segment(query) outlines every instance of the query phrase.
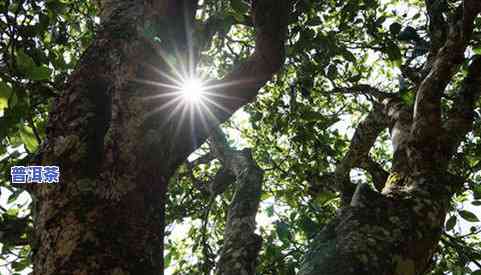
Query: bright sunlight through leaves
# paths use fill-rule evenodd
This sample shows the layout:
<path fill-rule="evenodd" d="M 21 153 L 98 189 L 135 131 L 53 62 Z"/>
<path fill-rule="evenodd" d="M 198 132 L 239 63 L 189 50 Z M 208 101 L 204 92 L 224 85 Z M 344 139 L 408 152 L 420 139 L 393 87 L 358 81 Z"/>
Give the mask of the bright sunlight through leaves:
<path fill-rule="evenodd" d="M 181 89 L 182 96 L 187 100 L 191 102 L 197 102 L 201 100 L 204 94 L 205 88 L 200 80 L 196 78 L 192 78 L 190 79 L 186 79 L 184 83 L 182 84 Z"/>

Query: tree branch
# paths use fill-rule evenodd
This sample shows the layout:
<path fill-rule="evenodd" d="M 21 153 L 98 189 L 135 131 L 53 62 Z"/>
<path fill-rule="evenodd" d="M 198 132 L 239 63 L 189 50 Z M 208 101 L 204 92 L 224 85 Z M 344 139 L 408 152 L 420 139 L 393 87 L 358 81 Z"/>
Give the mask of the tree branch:
<path fill-rule="evenodd" d="M 256 266 L 256 260 L 261 247 L 262 240 L 260 236 L 255 233 L 256 224 L 255 219 L 259 205 L 262 190 L 263 172 L 257 165 L 253 159 L 250 150 L 246 149 L 240 151 L 230 148 L 223 132 L 218 127 L 214 132 L 212 137 L 214 154 L 220 159 L 224 166 L 223 168 L 232 172 L 236 178 L 235 192 L 228 212 L 228 216 L 224 231 L 224 241 L 216 267 L 215 275 L 234 274 L 255 274 Z"/>
<path fill-rule="evenodd" d="M 474 117 L 474 110 L 476 103 L 481 96 L 481 56 L 477 54 L 474 58 L 468 69 L 468 75 L 464 80 L 461 88 L 448 114 L 448 117 L 444 125 L 445 133 L 444 140 L 446 141 L 443 142 L 446 154 L 446 158 L 449 159 L 456 151 L 459 144 L 472 129 Z"/>
<path fill-rule="evenodd" d="M 334 186 L 335 189 L 341 192 L 343 205 L 348 205 L 355 190 L 355 186 L 350 180 L 349 174 L 352 168 L 362 168 L 369 172 L 372 176 L 377 189 L 381 190 L 387 176 L 387 172 L 383 171 L 382 167 L 369 158 L 369 152 L 378 136 L 384 129 L 388 127 L 388 122 L 382 110 L 381 105 L 376 104 L 373 109 L 363 121 L 359 123 L 351 140 L 350 146 L 344 157 L 337 166 L 334 173 L 321 176 L 320 181 L 317 185 L 323 185 L 327 183 Z M 314 185 L 310 187 L 311 194 L 323 189 Z"/>
<path fill-rule="evenodd" d="M 158 124 L 159 120 L 165 123 L 169 122 L 171 129 L 179 134 L 175 139 L 162 141 L 162 143 L 174 143 L 170 146 L 176 148 L 176 158 L 172 163 L 180 163 L 192 152 L 210 136 L 212 129 L 226 120 L 237 110 L 254 99 L 260 90 L 273 76 L 281 67 L 284 61 L 285 53 L 285 42 L 288 24 L 289 10 L 292 0 L 277 1 L 273 0 L 262 0 L 253 5 L 251 15 L 253 19 L 256 33 L 256 40 L 254 52 L 250 57 L 222 79 L 206 83 L 207 89 L 205 98 L 200 107 L 190 111 L 192 115 L 184 116 L 182 111 L 173 105 L 157 113 L 155 117 L 151 117 L 152 122 Z M 168 105 L 169 97 L 164 97 L 160 103 Z M 187 120 L 180 129 L 177 120 Z M 156 102 L 156 107 L 160 104 Z"/>
<path fill-rule="evenodd" d="M 428 15 L 429 19 L 429 23 L 428 30 L 429 28 L 430 45 L 430 50 L 428 58 L 427 64 L 432 64 L 432 61 L 436 56 L 440 48 L 442 47 L 446 40 L 447 36 L 448 25 L 444 17 L 443 12 L 445 12 L 447 7 L 445 1 L 441 0 L 425 0 L 426 8 Z M 429 70 L 430 66 L 428 65 L 425 69 Z"/>
<path fill-rule="evenodd" d="M 378 136 L 388 125 L 385 117 L 382 111 L 381 105 L 376 104 L 373 109 L 368 115 L 357 127 L 351 140 L 350 146 L 345 156 L 340 165 L 337 166 L 335 174 L 339 177 L 349 177 L 350 170 L 355 167 L 362 168 L 367 166 L 362 164 L 369 159 L 369 152 Z M 341 189 L 343 193 L 347 191 L 347 196 L 352 196 L 354 190 L 352 185 L 348 186 L 343 185 Z M 342 181 L 341 183 L 346 183 L 346 181 Z"/>
<path fill-rule="evenodd" d="M 414 109 L 413 122 L 411 130 L 411 143 L 408 152 L 413 169 L 417 172 L 426 171 L 430 169 L 435 169 L 440 167 L 440 157 L 438 151 L 441 133 L 441 98 L 446 87 L 459 66 L 464 61 L 464 52 L 469 41 L 473 28 L 474 19 L 479 12 L 479 4 L 474 3 L 475 1 L 464 1 L 463 13 L 461 16 L 457 15 L 454 21 L 450 24 L 447 39 L 444 45 L 437 54 L 432 67 L 418 89 Z"/>
<path fill-rule="evenodd" d="M 225 121 L 236 110 L 254 99 L 260 89 L 281 67 L 284 61 L 285 55 L 285 43 L 289 13 L 290 0 L 282 0 L 280 1 L 268 0 L 256 1 L 257 4 L 253 5 L 252 16 L 256 32 L 256 43 L 253 55 L 223 79 L 213 84 L 213 93 L 215 97 L 215 106 L 222 106 L 222 108 L 217 107 L 216 117 L 221 122 Z"/>
<path fill-rule="evenodd" d="M 379 191 L 381 191 L 384 187 L 389 175 L 389 173 L 385 171 L 383 167 L 378 163 L 368 156 L 364 160 L 360 162 L 360 168 L 361 168 L 367 171 L 371 175 L 375 188 Z"/>
<path fill-rule="evenodd" d="M 336 87 L 332 92 L 336 93 L 351 94 L 356 94 L 360 95 L 371 96 L 375 98 L 379 101 L 395 96 L 395 94 L 390 93 L 382 91 L 379 89 L 375 87 L 368 85 L 362 84 L 358 84 L 360 85 L 355 85 L 351 87 Z"/>
<path fill-rule="evenodd" d="M 414 84 L 417 89 L 421 83 L 422 79 L 421 75 L 423 74 L 419 72 L 419 69 L 415 68 L 409 67 L 409 63 L 406 63 L 406 65 L 401 66 L 401 71 L 403 76 L 408 79 Z"/>
<path fill-rule="evenodd" d="M 412 110 L 404 104 L 400 98 L 392 98 L 384 101 L 385 108 L 385 112 L 390 122 L 390 128 L 391 140 L 393 148 L 392 172 L 403 174 L 409 173 L 409 167 L 407 159 L 407 149 L 410 136 L 410 131 L 412 124 Z"/>
<path fill-rule="evenodd" d="M 190 162 L 187 161 L 186 164 L 189 169 L 193 169 L 192 168 L 201 164 L 206 164 L 210 162 L 215 159 L 215 156 L 211 153 L 207 153 L 197 158 Z"/>

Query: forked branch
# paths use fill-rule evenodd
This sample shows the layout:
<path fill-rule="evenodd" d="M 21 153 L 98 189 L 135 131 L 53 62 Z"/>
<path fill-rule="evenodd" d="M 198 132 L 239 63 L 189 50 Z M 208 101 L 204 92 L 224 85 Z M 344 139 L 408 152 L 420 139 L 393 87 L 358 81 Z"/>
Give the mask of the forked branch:
<path fill-rule="evenodd" d="M 234 195 L 228 211 L 228 215 L 224 230 L 224 239 L 215 273 L 217 275 L 239 274 L 254 275 L 256 268 L 256 260 L 261 246 L 262 240 L 260 236 L 255 234 L 256 224 L 255 219 L 260 202 L 263 178 L 263 170 L 258 167 L 252 157 L 250 150 L 246 149 L 240 151 L 230 148 L 222 131 L 217 128 L 214 132 L 212 138 L 213 152 L 221 161 L 223 165 L 223 169 L 229 170 L 236 178 Z"/>
<path fill-rule="evenodd" d="M 461 14 L 457 14 L 454 19 L 449 25 L 449 29 L 446 41 L 443 46 L 438 52 L 430 71 L 422 82 L 417 92 L 414 109 L 413 120 L 411 131 L 411 140 L 408 152 L 411 163 L 416 172 L 420 172 L 440 167 L 439 162 L 442 158 L 439 154 L 440 138 L 442 130 L 441 125 L 441 99 L 446 87 L 459 66 L 464 60 L 464 53 L 470 39 L 473 29 L 474 20 L 480 11 L 480 9 L 478 1 L 471 0 L 464 2 Z"/>

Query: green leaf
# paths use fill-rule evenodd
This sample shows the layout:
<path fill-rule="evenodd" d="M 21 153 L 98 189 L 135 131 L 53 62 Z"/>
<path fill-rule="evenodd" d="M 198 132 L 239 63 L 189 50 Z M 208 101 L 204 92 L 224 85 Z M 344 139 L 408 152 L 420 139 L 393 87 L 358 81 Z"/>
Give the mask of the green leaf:
<path fill-rule="evenodd" d="M 318 16 L 313 16 L 315 17 L 311 17 L 306 23 L 307 25 L 312 26 L 316 26 L 322 24 L 321 18 Z"/>
<path fill-rule="evenodd" d="M 304 232 L 305 232 L 308 237 L 312 237 L 313 236 L 318 232 L 319 228 L 318 224 L 316 223 L 308 217 L 306 216 L 302 216 L 300 222 L 300 226 Z"/>
<path fill-rule="evenodd" d="M 268 217 L 272 217 L 274 214 L 274 209 L 273 205 L 270 205 L 270 206 L 266 208 L 266 213 Z"/>
<path fill-rule="evenodd" d="M 409 41 L 413 40 L 415 41 L 419 39 L 419 36 L 416 29 L 410 26 L 407 27 L 399 33 L 398 37 L 400 41 Z"/>
<path fill-rule="evenodd" d="M 458 212 L 461 217 L 467 221 L 472 222 L 478 222 L 480 221 L 477 216 L 473 213 L 469 211 L 465 210 L 459 210 Z"/>
<path fill-rule="evenodd" d="M 36 66 L 32 58 L 25 53 L 22 49 L 21 49 L 17 51 L 16 58 L 16 63 L 21 72 L 25 74 L 27 76 L 32 69 L 32 68 Z"/>
<path fill-rule="evenodd" d="M 276 223 L 276 231 L 278 236 L 281 241 L 285 244 L 289 243 L 290 238 L 289 225 L 281 221 Z"/>
<path fill-rule="evenodd" d="M 472 190 L 474 199 L 479 200 L 481 200 L 481 185 L 476 185 Z"/>
<path fill-rule="evenodd" d="M 17 216 L 20 210 L 17 208 L 9 208 L 6 213 L 7 215 L 15 217 Z"/>
<path fill-rule="evenodd" d="M 404 90 L 400 92 L 401 98 L 404 103 L 409 106 L 413 106 L 415 102 L 415 94 L 407 90 Z"/>
<path fill-rule="evenodd" d="M 51 72 L 51 71 L 48 67 L 44 66 L 37 66 L 33 68 L 32 68 L 31 72 L 30 70 L 29 78 L 33 80 L 44 80 L 49 79 Z"/>
<path fill-rule="evenodd" d="M 37 31 L 38 33 L 42 33 L 47 30 L 49 24 L 49 20 L 50 20 L 47 14 L 43 13 L 39 15 L 39 22 L 40 23 L 36 24 Z"/>
<path fill-rule="evenodd" d="M 47 5 L 48 9 L 52 10 L 54 13 L 58 14 L 63 13 L 66 8 L 67 8 L 67 4 L 63 3 L 61 2 L 63 1 L 55 0 L 48 0 L 47 3 Z"/>
<path fill-rule="evenodd" d="M 16 201 L 19 196 L 23 191 L 24 190 L 19 189 L 17 190 L 16 190 L 11 194 L 9 196 L 7 202 L 7 204 L 14 203 L 12 202 Z"/>
<path fill-rule="evenodd" d="M 472 274 L 471 272 L 471 275 L 481 275 L 481 269 L 476 271 L 475 270 Z"/>
<path fill-rule="evenodd" d="M 169 267 L 171 263 L 172 258 L 172 254 L 170 253 L 168 253 L 164 258 L 164 263 L 165 267 Z"/>
<path fill-rule="evenodd" d="M 394 61 L 401 60 L 402 56 L 401 52 L 399 48 L 396 44 L 392 43 L 391 42 L 385 50 L 386 54 L 387 53 L 389 60 Z"/>
<path fill-rule="evenodd" d="M 336 64 L 332 64 L 328 67 L 327 76 L 330 80 L 334 80 L 337 76 L 337 69 Z"/>
<path fill-rule="evenodd" d="M 308 121 L 317 121 L 325 119 L 325 118 L 322 114 L 318 112 L 312 111 L 309 110 L 303 114 L 303 118 Z"/>
<path fill-rule="evenodd" d="M 393 36 L 397 36 L 400 32 L 402 28 L 401 24 L 400 24 L 396 22 L 395 22 L 391 24 L 389 28 L 390 32 Z"/>
<path fill-rule="evenodd" d="M 8 101 L 10 97 L 12 92 L 12 88 L 5 83 L 6 82 L 1 81 L 0 84 L 0 111 L 6 108 L 8 108 Z"/>
<path fill-rule="evenodd" d="M 362 79 L 362 75 L 361 74 L 357 74 L 352 76 L 348 79 L 348 81 L 356 83 L 354 82 L 357 82 Z"/>
<path fill-rule="evenodd" d="M 30 265 L 30 261 L 27 259 L 21 259 L 21 260 L 13 262 L 12 264 L 12 268 L 16 271 L 21 271 L 28 267 Z"/>
<path fill-rule="evenodd" d="M 472 200 L 472 205 L 479 206 L 481 206 L 481 200 L 474 200 L 473 202 Z"/>
<path fill-rule="evenodd" d="M 244 1 L 238 0 L 231 0 L 231 5 L 234 10 L 239 13 L 244 14 L 247 12 L 249 7 L 248 6 Z"/>
<path fill-rule="evenodd" d="M 457 217 L 454 215 L 450 217 L 447 221 L 445 227 L 446 231 L 449 231 L 453 229 L 457 222 Z"/>
<path fill-rule="evenodd" d="M 31 128 L 27 126 L 24 127 L 20 129 L 20 136 L 23 143 L 27 149 L 28 151 L 33 152 L 37 149 L 38 145 L 37 140 Z"/>
<path fill-rule="evenodd" d="M 345 59 L 352 62 L 352 63 L 356 62 L 356 57 L 349 51 L 345 49 L 342 49 L 341 52 Z"/>
<path fill-rule="evenodd" d="M 46 66 L 45 65 L 37 66 L 32 58 L 28 55 L 22 50 L 17 51 L 16 59 L 17 65 L 20 71 L 31 80 L 45 80 L 49 78 L 51 73 L 51 70 Z"/>

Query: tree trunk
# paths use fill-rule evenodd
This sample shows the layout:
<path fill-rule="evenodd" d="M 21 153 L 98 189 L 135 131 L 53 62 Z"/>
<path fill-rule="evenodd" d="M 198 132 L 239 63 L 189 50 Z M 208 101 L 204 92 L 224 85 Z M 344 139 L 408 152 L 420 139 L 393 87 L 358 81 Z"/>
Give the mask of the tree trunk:
<path fill-rule="evenodd" d="M 228 211 L 226 224 L 224 230 L 224 237 L 222 246 L 215 270 L 215 275 L 252 275 L 256 274 L 257 260 L 258 254 L 261 248 L 262 240 L 261 236 L 255 233 L 256 227 L 256 217 L 261 199 L 263 177 L 264 171 L 258 167 L 252 156 L 250 149 L 245 149 L 241 151 L 235 150 L 230 147 L 221 129 L 219 129 L 213 133 L 212 144 L 214 154 L 220 159 L 223 165 L 223 169 L 230 171 L 235 177 L 234 190 L 234 194 Z"/>
<path fill-rule="evenodd" d="M 248 60 L 225 78 L 225 83 L 232 83 L 226 91 L 219 89 L 213 92 L 226 94 L 217 102 L 225 107 L 221 111 L 217 107 L 211 112 L 217 117 L 206 120 L 189 109 L 179 110 L 177 104 L 169 104 L 174 98 L 165 95 L 172 91 L 143 83 L 169 83 L 168 78 L 157 72 L 172 73 L 172 69 L 165 55 L 185 60 L 188 51 L 187 24 L 193 21 L 197 0 L 129 1 L 99 1 L 99 2 L 103 23 L 93 43 L 83 55 L 75 72 L 71 75 L 64 93 L 56 100 L 47 125 L 47 141 L 43 144 L 36 163 L 42 165 L 59 165 L 61 172 L 60 183 L 56 185 L 33 185 L 35 239 L 32 246 L 34 274 L 44 275 L 61 274 L 162 274 L 164 206 L 168 180 L 179 164 L 207 138 L 211 129 L 230 117 L 232 113 L 255 97 L 258 91 L 282 65 L 287 21 L 288 1 L 264 1 L 252 9 L 261 23 L 254 21 L 257 31 L 255 52 Z M 155 44 L 153 38 L 147 36 L 147 30 L 155 29 L 162 42 Z"/>
<path fill-rule="evenodd" d="M 173 124 L 168 122 L 160 124 L 165 113 L 148 114 L 164 102 L 145 101 L 145 97 L 153 94 L 152 89 L 131 82 L 136 79 L 154 79 L 154 74 L 147 69 L 149 65 L 167 71 L 167 66 L 162 61 L 154 62 L 149 60 L 160 60 L 139 29 L 163 12 L 165 23 L 181 20 L 178 10 L 156 10 L 141 1 L 121 1 L 114 3 L 106 2 L 101 15 L 103 23 L 94 42 L 84 54 L 77 69 L 70 78 L 66 90 L 55 102 L 47 128 L 47 142 L 43 144 L 38 162 L 43 165 L 58 165 L 61 170 L 60 184 L 35 186 L 33 192 L 36 203 L 35 215 L 34 274 L 161 274 L 163 270 L 162 262 L 165 194 L 168 180 L 179 162 L 192 151 L 194 142 L 180 138 L 173 142 Z M 183 39 L 177 33 L 173 45 L 162 45 L 166 48 L 172 48 Z"/>
<path fill-rule="evenodd" d="M 409 275 L 424 274 L 430 267 L 433 255 L 443 229 L 444 221 L 452 193 L 448 188 L 451 183 L 446 179 L 446 175 L 436 175 L 414 179 L 401 179 L 393 173 L 387 182 L 387 186 L 382 193 L 371 190 L 369 186 L 362 184 L 357 188 L 350 205 L 342 209 L 337 218 L 327 226 L 315 239 L 299 273 L 303 275 L 312 275 L 316 274 L 329 275 L 361 275 L 365 274 L 394 275 Z"/>
<path fill-rule="evenodd" d="M 349 188 L 341 187 L 353 185 L 347 180 L 341 181 L 338 188 L 345 197 L 350 197 L 350 203 L 339 211 L 337 218 L 326 226 L 313 242 L 305 258 L 299 274 L 304 275 L 362 275 L 366 274 L 387 275 L 422 275 L 428 272 L 441 235 L 444 229 L 444 222 L 450 203 L 451 197 L 463 188 L 464 178 L 449 173 L 449 161 L 459 145 L 472 128 L 474 104 L 480 97 L 481 69 L 481 59 L 477 56 L 469 66 L 467 75 L 453 107 L 447 117 L 442 116 L 441 100 L 446 87 L 464 60 L 464 53 L 473 30 L 474 20 L 481 11 L 480 1 L 466 0 L 461 7 L 462 15 L 452 22 L 442 47 L 433 44 L 432 60 L 425 67 L 427 72 L 420 72 L 424 77 L 416 91 L 416 100 L 413 107 L 408 106 L 401 100 L 390 94 L 385 102 L 385 116 L 391 125 L 391 139 L 394 151 L 391 172 L 382 190 L 376 183 L 377 192 L 366 184 L 359 184 L 352 196 Z M 368 154 L 372 139 L 360 139 L 355 133 L 347 155 L 364 155 Z M 345 168 L 335 172 L 347 178 L 352 167 L 364 167 L 368 170 L 373 170 L 362 164 L 363 159 L 346 157 L 341 163 Z M 357 130 L 363 130 L 368 123 L 361 123 Z M 378 133 L 371 131 L 372 135 L 376 137 Z"/>

